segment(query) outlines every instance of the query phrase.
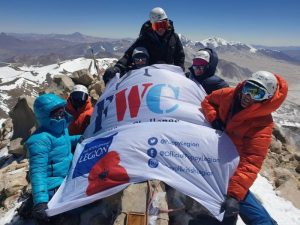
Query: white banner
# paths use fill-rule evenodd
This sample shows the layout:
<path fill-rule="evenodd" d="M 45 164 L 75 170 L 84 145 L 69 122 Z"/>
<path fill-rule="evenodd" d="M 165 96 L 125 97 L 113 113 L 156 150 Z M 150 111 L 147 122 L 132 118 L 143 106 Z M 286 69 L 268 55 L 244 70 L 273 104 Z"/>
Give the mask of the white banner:
<path fill-rule="evenodd" d="M 151 179 L 157 179 L 164 182 L 201 203 L 219 220 L 224 216 L 220 212 L 220 206 L 226 194 L 228 182 L 236 167 L 239 159 L 235 148 L 227 135 L 210 128 L 199 109 L 205 94 L 196 84 L 184 77 L 183 71 L 179 67 L 164 65 L 156 65 L 133 71 L 130 75 L 112 81 L 99 100 L 92 117 L 92 121 L 85 134 L 89 138 L 77 146 L 70 173 L 48 205 L 47 213 L 52 216 L 95 201 L 113 194 L 125 188 L 130 183 L 140 182 Z"/>
<path fill-rule="evenodd" d="M 109 83 L 105 91 L 101 96 L 97 103 L 89 126 L 85 133 L 85 137 L 90 137 L 107 130 L 114 129 L 125 124 L 129 124 L 145 122 L 176 122 L 184 121 L 201 125 L 210 126 L 205 119 L 203 115 L 199 110 L 201 102 L 206 95 L 204 90 L 199 88 L 194 82 L 186 78 L 184 73 L 180 67 L 169 65 L 162 65 L 158 64 L 137 70 L 132 70 L 120 79 L 116 78 Z"/>

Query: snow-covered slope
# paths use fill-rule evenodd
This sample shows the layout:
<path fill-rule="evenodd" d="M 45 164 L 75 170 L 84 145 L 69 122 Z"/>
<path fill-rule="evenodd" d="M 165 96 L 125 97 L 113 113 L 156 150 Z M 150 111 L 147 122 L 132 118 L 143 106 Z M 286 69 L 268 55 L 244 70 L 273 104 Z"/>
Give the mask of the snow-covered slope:
<path fill-rule="evenodd" d="M 262 203 L 267 210 L 273 218 L 277 221 L 278 225 L 300 225 L 300 210 L 294 207 L 292 203 L 278 196 L 277 195 L 272 186 L 267 179 L 259 175 L 258 177 L 250 189 L 257 197 Z M 244 225 L 241 219 L 239 219 L 237 225 Z"/>
<path fill-rule="evenodd" d="M 232 49 L 241 50 L 246 50 L 252 53 L 258 52 L 257 51 L 257 49 L 250 45 L 241 43 L 242 42 L 235 42 L 231 41 L 229 42 L 221 38 L 217 37 L 212 37 L 214 38 L 209 38 L 202 41 L 200 42 L 206 47 L 218 49 L 216 48 L 227 48 L 228 50 L 234 48 Z"/>
<path fill-rule="evenodd" d="M 47 85 L 50 77 L 52 78 L 54 75 L 65 74 L 69 75 L 73 72 L 82 69 L 90 69 L 91 74 L 96 74 L 95 68 L 93 64 L 94 63 L 92 59 L 82 58 L 78 58 L 73 60 L 69 60 L 56 64 L 41 67 L 35 66 L 17 66 L 11 65 L 0 67 L 0 118 L 5 117 L 20 95 L 24 94 L 28 94 L 34 96 L 38 94 L 37 90 L 41 87 Z M 97 59 L 99 67 L 105 69 L 117 59 L 111 58 Z"/>
<path fill-rule="evenodd" d="M 215 49 L 218 52 L 230 52 L 234 54 L 245 54 L 261 56 L 275 60 L 283 60 L 287 62 L 298 64 L 299 64 L 299 60 L 295 57 L 295 58 L 287 54 L 282 51 L 278 50 L 263 48 L 256 48 L 252 45 L 235 41 L 228 41 L 222 38 L 218 37 L 212 37 L 205 39 L 201 41 L 193 41 L 189 39 L 185 36 L 181 34 L 179 36 L 182 43 L 185 48 L 189 51 L 190 49 L 197 50 L 206 47 Z"/>

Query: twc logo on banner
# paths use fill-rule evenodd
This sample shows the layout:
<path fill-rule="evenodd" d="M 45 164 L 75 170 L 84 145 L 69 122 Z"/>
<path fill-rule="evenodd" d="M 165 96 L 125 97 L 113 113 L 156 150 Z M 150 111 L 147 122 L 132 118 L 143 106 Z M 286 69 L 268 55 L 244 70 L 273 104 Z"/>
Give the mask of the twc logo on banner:
<path fill-rule="evenodd" d="M 162 98 L 169 98 L 178 100 L 179 96 L 179 87 L 173 87 L 172 85 L 164 84 L 160 84 L 154 85 L 151 83 L 143 83 L 145 84 L 135 85 L 130 88 L 126 88 L 98 102 L 96 106 L 97 111 L 96 124 L 94 132 L 95 133 L 102 129 L 102 119 L 107 117 L 110 110 L 116 110 L 117 120 L 119 122 L 124 120 L 125 115 L 128 110 L 130 118 L 134 118 L 138 116 L 139 111 L 142 101 L 145 100 L 147 108 L 152 112 L 156 114 L 167 114 L 173 112 L 177 110 L 179 106 L 178 101 L 174 102 L 173 105 L 169 106 L 165 110 L 161 103 Z"/>

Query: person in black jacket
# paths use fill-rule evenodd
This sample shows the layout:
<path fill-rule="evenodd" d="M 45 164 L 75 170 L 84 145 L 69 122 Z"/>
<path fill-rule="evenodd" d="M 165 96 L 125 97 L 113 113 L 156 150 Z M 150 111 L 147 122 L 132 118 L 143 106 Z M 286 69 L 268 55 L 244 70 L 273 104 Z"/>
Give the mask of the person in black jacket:
<path fill-rule="evenodd" d="M 131 69 L 139 69 L 149 65 L 149 54 L 147 49 L 143 47 L 136 47 L 133 52 L 132 57 L 132 62 Z"/>
<path fill-rule="evenodd" d="M 116 73 L 120 73 L 120 77 L 121 76 L 128 72 L 129 68 L 133 61 L 132 56 L 133 50 L 137 47 L 142 46 L 148 50 L 149 54 L 149 65 L 156 64 L 170 64 L 175 65 L 181 67 L 184 71 L 184 66 L 185 56 L 182 44 L 178 35 L 174 30 L 173 22 L 169 20 L 165 12 L 162 8 L 156 7 L 151 10 L 150 15 L 150 20 L 144 23 L 141 28 L 139 37 L 137 39 L 129 48 L 125 53 L 121 59 L 116 63 L 114 67 L 108 68 L 103 76 L 103 79 L 106 84 L 110 79 L 114 77 Z"/>
<path fill-rule="evenodd" d="M 203 87 L 207 94 L 209 94 L 214 91 L 222 88 L 229 87 L 228 83 L 221 78 L 216 75 L 215 74 L 216 69 L 218 62 L 218 57 L 215 51 L 209 48 L 203 48 L 205 49 L 200 49 L 196 54 L 193 60 L 193 65 L 189 68 L 189 72 L 186 73 L 186 76 L 198 84 L 199 84 Z"/>

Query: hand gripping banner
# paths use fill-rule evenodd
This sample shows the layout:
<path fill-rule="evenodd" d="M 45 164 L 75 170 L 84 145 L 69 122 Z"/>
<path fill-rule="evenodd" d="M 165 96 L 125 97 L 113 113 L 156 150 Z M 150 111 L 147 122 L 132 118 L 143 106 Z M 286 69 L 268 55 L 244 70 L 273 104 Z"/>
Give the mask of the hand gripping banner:
<path fill-rule="evenodd" d="M 156 178 L 164 182 L 201 203 L 219 220 L 224 216 L 220 212 L 220 206 L 226 194 L 229 179 L 234 172 L 238 163 L 239 158 L 234 146 L 226 134 L 210 128 L 199 108 L 206 93 L 194 83 L 185 77 L 183 71 L 178 67 L 167 65 L 154 65 L 141 69 L 132 71 L 120 79 L 116 78 L 109 83 L 105 91 L 97 103 L 91 122 L 85 133 L 86 139 L 77 146 L 69 174 L 55 195 L 48 204 L 48 215 L 55 215 L 81 206 L 90 203 L 118 192 L 130 184 Z"/>

